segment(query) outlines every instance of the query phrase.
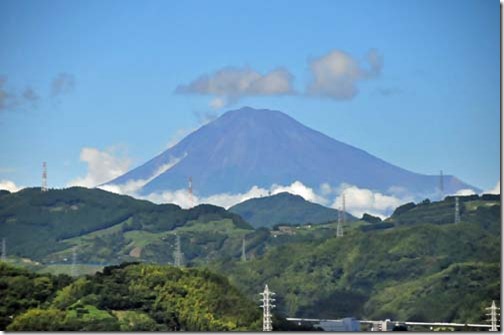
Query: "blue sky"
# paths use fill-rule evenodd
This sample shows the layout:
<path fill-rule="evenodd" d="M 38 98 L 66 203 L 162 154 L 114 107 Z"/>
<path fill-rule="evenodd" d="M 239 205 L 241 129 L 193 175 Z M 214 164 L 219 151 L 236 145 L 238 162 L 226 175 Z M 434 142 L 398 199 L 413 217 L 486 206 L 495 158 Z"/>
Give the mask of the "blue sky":
<path fill-rule="evenodd" d="M 401 0 L 315 1 L 0 1 L 0 100 L 0 148 L 0 179 L 24 186 L 40 186 L 41 162 L 48 161 L 50 186 L 61 187 L 87 173 L 87 165 L 79 159 L 83 148 L 94 148 L 128 161 L 130 168 L 139 165 L 165 149 L 171 141 L 201 124 L 201 116 L 219 114 L 245 105 L 281 110 L 305 124 L 334 138 L 363 149 L 385 160 L 415 172 L 435 174 L 442 170 L 482 189 L 492 188 L 500 178 L 500 22 L 498 1 Z M 267 95 L 243 94 L 228 100 L 228 105 L 215 109 L 209 105 L 216 95 L 174 93 L 178 86 L 194 83 L 199 78 L 230 67 L 249 70 L 264 76 L 277 69 L 289 72 L 293 94 Z M 311 65 L 335 51 L 343 53 L 359 67 L 360 78 L 353 83 L 359 91 L 350 98 L 341 99 L 325 94 L 305 94 L 313 78 Z M 379 73 L 361 79 L 371 65 L 365 60 L 371 49 L 383 59 Z"/>

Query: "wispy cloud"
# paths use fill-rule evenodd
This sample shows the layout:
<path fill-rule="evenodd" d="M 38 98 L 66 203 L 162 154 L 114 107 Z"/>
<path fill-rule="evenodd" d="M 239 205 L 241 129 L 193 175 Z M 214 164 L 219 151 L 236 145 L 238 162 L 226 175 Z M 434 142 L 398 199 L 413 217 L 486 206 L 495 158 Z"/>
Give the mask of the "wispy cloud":
<path fill-rule="evenodd" d="M 67 186 L 76 186 L 93 187 L 113 179 L 127 172 L 131 164 L 131 159 L 123 153 L 122 154 L 117 152 L 117 148 L 110 148 L 102 151 L 98 149 L 89 147 L 86 147 L 81 150 L 80 157 L 80 161 L 87 163 L 87 172 L 85 176 L 77 178 L 67 183 Z"/>
<path fill-rule="evenodd" d="M 21 109 L 36 108 L 40 102 L 44 100 L 36 90 L 29 85 L 22 89 L 17 89 L 7 86 L 8 76 L 0 76 L 0 112 L 20 110 Z M 47 98 L 55 98 L 61 95 L 69 93 L 74 90 L 75 84 L 75 79 L 73 75 L 66 73 L 61 73 L 51 80 L 50 94 Z"/>
<path fill-rule="evenodd" d="M 7 76 L 0 76 L 0 112 L 6 111 L 10 110 L 11 111 L 27 107 L 35 107 L 40 99 L 39 95 L 30 87 L 26 87 L 21 93 L 18 93 L 13 89 L 7 87 Z"/>
<path fill-rule="evenodd" d="M 228 67 L 219 70 L 209 75 L 203 75 L 186 85 L 181 85 L 176 88 L 175 92 L 179 94 L 192 94 L 211 95 L 215 98 L 211 101 L 210 106 L 217 109 L 240 100 L 241 98 L 249 96 L 268 96 L 292 94 L 294 91 L 292 84 L 294 76 L 288 71 L 281 68 L 273 70 L 265 74 L 262 74 L 250 68 L 244 68 Z"/>
<path fill-rule="evenodd" d="M 383 57 L 379 54 L 377 50 L 373 49 L 366 54 L 367 67 L 362 66 L 356 59 L 346 52 L 339 50 L 334 50 L 323 56 L 312 60 L 309 65 L 312 79 L 307 88 L 307 94 L 315 96 L 327 97 L 337 100 L 348 100 L 354 98 L 358 93 L 358 83 L 363 80 L 373 79 L 380 75 L 383 67 Z"/>
<path fill-rule="evenodd" d="M 70 93 L 74 89 L 75 85 L 75 78 L 72 74 L 66 73 L 60 73 L 52 80 L 51 87 L 51 96 L 55 97 L 64 94 Z"/>

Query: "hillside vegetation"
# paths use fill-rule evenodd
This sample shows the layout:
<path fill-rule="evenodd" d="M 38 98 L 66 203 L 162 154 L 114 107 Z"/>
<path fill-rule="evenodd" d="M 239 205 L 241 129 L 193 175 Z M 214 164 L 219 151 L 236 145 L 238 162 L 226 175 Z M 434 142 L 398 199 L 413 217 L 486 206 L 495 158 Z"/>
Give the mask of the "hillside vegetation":
<path fill-rule="evenodd" d="M 276 313 L 294 317 L 339 318 L 349 316 L 371 319 L 395 319 L 417 321 L 481 322 L 485 320 L 483 307 L 500 298 L 500 236 L 501 230 L 500 197 L 491 195 L 459 197 L 461 223 L 454 224 L 455 199 L 451 196 L 437 202 L 424 201 L 418 204 L 411 203 L 398 207 L 390 218 L 381 221 L 368 215 L 361 220 L 349 222 L 344 228 L 345 236 L 336 239 L 336 222 L 318 224 L 254 229 L 239 216 L 216 206 L 202 205 L 186 211 L 174 205 L 158 205 L 98 190 L 71 189 L 41 193 L 39 189 L 31 189 L 12 194 L 0 193 L 0 235 L 8 238 L 9 262 L 23 262 L 40 271 L 69 272 L 73 247 L 77 247 L 78 263 L 100 269 L 99 263 L 117 263 L 134 260 L 145 262 L 172 263 L 176 235 L 180 237 L 186 265 L 205 269 L 228 276 L 230 282 L 250 299 L 256 300 L 266 283 L 277 293 Z M 106 316 L 102 304 L 94 302 L 77 308 L 89 310 L 83 314 L 106 318 L 147 318 L 110 306 Z M 69 309 L 52 306 L 50 312 L 65 319 L 74 314 Z M 246 241 L 246 261 L 241 261 L 242 240 Z M 158 270 L 165 276 L 172 276 L 172 270 Z M 29 262 L 18 257 L 32 258 L 42 263 Z M 38 306 L 36 301 L 19 309 Z M 96 291 L 100 300 L 105 291 Z M 116 288 L 126 294 L 130 289 Z M 46 296 L 51 300 L 55 289 Z M 46 306 L 41 304 L 40 309 L 47 310 Z M 120 275 L 116 281 L 123 283 Z M 47 313 L 37 310 L 32 313 Z"/>
<path fill-rule="evenodd" d="M 106 267 L 102 273 L 79 278 L 69 285 L 56 291 L 41 292 L 36 289 L 34 294 L 43 295 L 45 300 L 41 305 L 26 304 L 26 307 L 34 307 L 22 312 L 16 311 L 15 317 L 6 329 L 12 331 L 58 331 L 62 330 L 97 331 L 172 331 L 176 330 L 197 331 L 247 330 L 256 331 L 260 329 L 260 311 L 255 302 L 247 299 L 228 283 L 227 279 L 206 270 L 182 269 L 166 266 L 143 264 L 125 264 L 120 266 Z M 0 263 L 0 270 L 7 279 L 7 291 L 12 292 L 21 290 L 17 287 L 21 274 L 13 275 L 13 272 L 19 271 L 29 278 L 24 281 L 33 286 L 42 281 L 46 284 L 51 281 L 33 274 L 31 278 L 22 271 Z"/>
<path fill-rule="evenodd" d="M 338 211 L 334 209 L 330 208 L 304 200 L 301 196 L 284 192 L 272 196 L 250 199 L 229 208 L 229 211 L 239 215 L 254 227 L 266 227 L 270 228 L 279 224 L 295 225 L 304 224 L 319 224 L 338 220 Z M 356 219 L 348 213 L 345 213 L 347 221 L 355 221 Z"/>
<path fill-rule="evenodd" d="M 278 306 L 287 316 L 330 318 L 338 318 L 349 316 L 372 319 L 395 319 L 417 321 L 432 321 L 481 322 L 485 319 L 483 306 L 488 306 L 493 299 L 500 301 L 500 234 L 501 226 L 499 197 L 484 198 L 477 197 L 461 198 L 461 223 L 453 224 L 454 203 L 452 198 L 433 203 L 428 202 L 398 211 L 387 220 L 388 226 L 378 223 L 380 229 L 363 229 L 350 231 L 342 238 L 331 237 L 323 240 L 296 242 L 270 247 L 263 256 L 246 262 L 216 263 L 215 267 L 229 276 L 231 282 L 251 296 L 266 283 L 278 294 Z M 429 222 L 431 215 L 435 218 L 439 216 L 447 219 Z"/>
<path fill-rule="evenodd" d="M 51 262 L 62 263 L 68 262 L 72 255 L 72 247 L 78 247 L 79 262 L 92 263 L 117 263 L 139 259 L 167 262 L 172 259 L 173 243 L 176 230 L 183 227 L 184 239 L 192 239 L 195 245 L 223 244 L 230 232 L 244 234 L 252 231 L 252 227 L 237 215 L 229 212 L 222 208 L 210 205 L 200 205 L 186 211 L 173 204 L 157 205 L 149 202 L 96 189 L 74 187 L 68 189 L 43 192 L 38 188 L 25 189 L 12 194 L 4 192 L 0 199 L 0 236 L 7 239 L 9 254 L 47 263 Z M 207 230 L 205 234 L 196 234 L 203 227 Z M 213 227 L 215 231 L 209 232 L 209 227 Z"/>

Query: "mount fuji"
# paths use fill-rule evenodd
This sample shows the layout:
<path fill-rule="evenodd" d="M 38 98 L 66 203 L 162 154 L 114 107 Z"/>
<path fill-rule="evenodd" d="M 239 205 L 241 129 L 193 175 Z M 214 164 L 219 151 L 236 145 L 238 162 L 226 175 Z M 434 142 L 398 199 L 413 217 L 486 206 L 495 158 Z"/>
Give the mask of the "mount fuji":
<path fill-rule="evenodd" d="M 185 137 L 178 143 L 144 164 L 109 182 L 104 185 L 129 185 L 135 188 L 136 194 L 143 195 L 186 189 L 189 177 L 193 179 L 194 194 L 203 197 L 219 194 L 236 194 L 246 192 L 255 186 L 269 190 L 272 185 L 289 185 L 297 181 L 315 190 L 326 184 L 333 186 L 352 185 L 389 195 L 398 189 L 418 199 L 439 196 L 440 177 L 436 175 L 425 175 L 413 172 L 391 164 L 360 149 L 339 141 L 305 126 L 286 114 L 279 111 L 243 107 L 237 110 L 229 111 Z M 453 176 L 445 175 L 443 181 L 445 194 L 452 194 L 462 189 L 471 189 L 478 192 L 478 188 L 469 185 Z"/>

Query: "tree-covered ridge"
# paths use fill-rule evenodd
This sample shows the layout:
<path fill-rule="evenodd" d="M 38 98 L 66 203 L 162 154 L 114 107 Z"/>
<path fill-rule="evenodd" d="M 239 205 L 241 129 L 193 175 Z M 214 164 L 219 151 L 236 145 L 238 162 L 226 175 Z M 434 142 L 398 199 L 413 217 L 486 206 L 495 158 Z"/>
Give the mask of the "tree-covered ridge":
<path fill-rule="evenodd" d="M 172 331 L 176 330 L 199 331 L 245 330 L 256 331 L 260 329 L 260 312 L 256 303 L 246 298 L 223 277 L 212 273 L 207 270 L 183 269 L 167 266 L 147 264 L 127 264 L 119 266 L 107 267 L 103 271 L 91 276 L 82 277 L 58 291 L 39 307 L 32 308 L 14 318 L 7 330 L 35 331 L 40 330 L 125 331 Z M 10 271 L 14 268 L 2 265 Z"/>
<path fill-rule="evenodd" d="M 69 276 L 63 275 L 55 276 L 48 274 L 36 274 L 25 269 L 13 267 L 4 262 L 0 262 L 0 330 L 4 330 L 13 318 L 24 312 L 28 309 L 40 306 L 47 306 L 49 301 L 53 298 L 58 290 L 68 285 L 72 280 Z"/>
<path fill-rule="evenodd" d="M 186 210 L 172 204 L 157 205 L 149 202 L 111 193 L 99 189 L 73 188 L 41 192 L 39 188 L 28 188 L 15 193 L 4 193 L 0 198 L 0 236 L 7 239 L 9 247 L 9 254 L 41 261 L 59 261 L 71 254 L 69 249 L 76 244 L 75 239 L 85 235 L 95 239 L 93 242 L 78 246 L 96 251 L 101 249 L 102 255 L 88 261 L 109 263 L 112 259 L 116 260 L 121 251 L 127 256 L 134 246 L 121 250 L 131 244 L 123 234 L 135 230 L 155 234 L 172 231 L 189 223 L 227 222 L 237 229 L 252 230 L 251 226 L 240 217 L 219 207 L 210 205 L 202 205 Z M 48 255 L 62 253 L 64 256 L 47 259 Z"/>
<path fill-rule="evenodd" d="M 214 265 L 229 276 L 231 282 L 251 296 L 265 283 L 277 291 L 278 306 L 287 316 L 335 318 L 350 316 L 369 318 L 398 318 L 415 321 L 442 321 L 479 322 L 484 320 L 482 305 L 489 305 L 493 299 L 500 301 L 500 236 L 501 226 L 499 198 L 485 199 L 476 196 L 469 200 L 461 198 L 461 223 L 448 222 L 448 217 L 453 218 L 454 211 L 453 198 L 448 198 L 441 202 L 426 202 L 412 206 L 407 211 L 396 213 L 386 222 L 389 226 L 378 229 L 360 229 L 347 231 L 343 238 L 331 237 L 290 243 L 269 247 L 263 256 L 246 262 L 221 263 Z M 429 222 L 428 215 L 439 211 L 441 216 L 446 216 L 446 222 Z M 363 228 L 383 223 L 375 223 L 361 226 Z"/>
<path fill-rule="evenodd" d="M 338 210 L 307 201 L 300 196 L 285 192 L 270 196 L 250 199 L 229 208 L 229 211 L 239 215 L 256 228 L 261 227 L 272 227 L 279 224 L 293 225 L 298 224 L 319 224 L 338 220 Z M 347 221 L 353 221 L 356 219 L 350 214 L 346 212 L 346 217 Z"/>

